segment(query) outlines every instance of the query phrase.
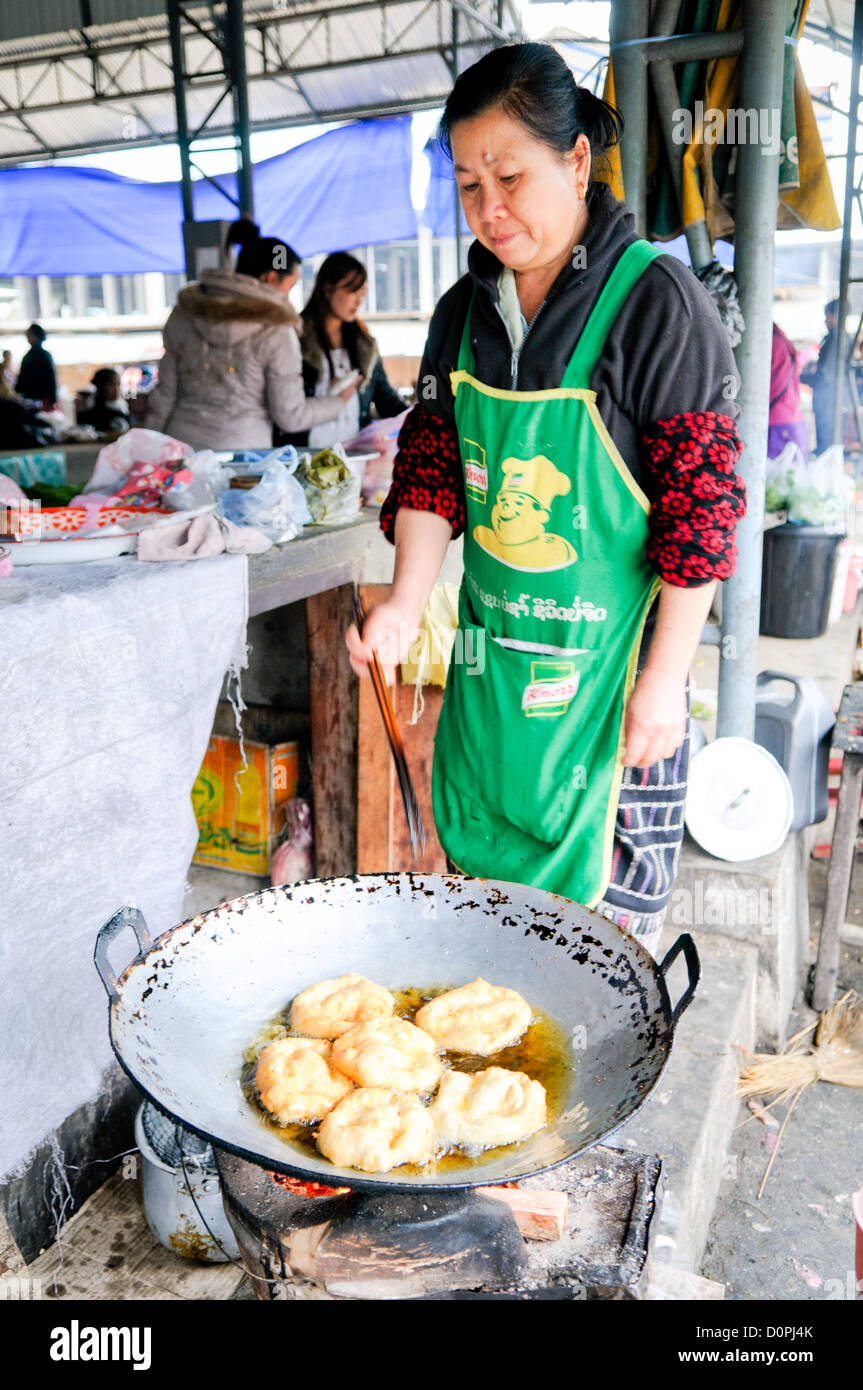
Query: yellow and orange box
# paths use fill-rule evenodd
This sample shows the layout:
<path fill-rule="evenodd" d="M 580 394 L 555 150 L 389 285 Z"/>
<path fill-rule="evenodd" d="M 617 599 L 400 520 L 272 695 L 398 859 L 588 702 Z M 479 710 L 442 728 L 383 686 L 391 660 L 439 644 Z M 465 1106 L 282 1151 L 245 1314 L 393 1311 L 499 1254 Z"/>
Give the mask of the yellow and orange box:
<path fill-rule="evenodd" d="M 244 737 L 246 765 L 244 769 L 239 737 L 217 733 L 218 718 L 199 774 L 192 791 L 192 800 L 200 835 L 194 857 L 196 863 L 268 878 L 270 859 L 283 826 L 286 803 L 298 794 L 302 743 L 294 739 L 271 744 Z M 243 729 L 255 733 L 254 710 L 243 712 Z"/>

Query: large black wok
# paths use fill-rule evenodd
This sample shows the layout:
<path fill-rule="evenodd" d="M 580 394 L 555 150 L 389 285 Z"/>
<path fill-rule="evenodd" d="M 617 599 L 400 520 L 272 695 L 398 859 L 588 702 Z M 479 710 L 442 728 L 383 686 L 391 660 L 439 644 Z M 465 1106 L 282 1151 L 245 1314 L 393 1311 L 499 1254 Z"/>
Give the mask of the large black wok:
<path fill-rule="evenodd" d="M 217 1145 L 270 1168 L 330 1184 L 342 1180 L 353 1188 L 446 1189 L 516 1180 L 567 1161 L 608 1136 L 643 1105 L 659 1081 L 670 1054 L 675 1023 L 691 999 L 699 978 L 699 959 L 690 935 L 681 935 L 660 966 L 621 928 L 568 899 L 520 885 L 452 876 L 394 874 L 312 881 L 289 888 L 269 888 L 223 905 L 170 930 L 152 944 L 140 912 L 124 907 L 99 931 L 94 960 L 108 993 L 111 1045 L 127 1074 L 162 1110 Z M 371 1176 L 314 1158 L 273 1132 L 247 1103 L 240 1089 L 241 1057 L 258 1030 L 307 985 L 349 972 L 359 972 L 392 989 L 462 984 L 479 977 L 519 990 L 533 1006 L 562 1024 L 574 1041 L 572 1081 L 562 1115 L 532 1139 L 462 1170 Z M 136 933 L 140 954 L 118 977 L 107 960 L 109 943 L 127 926 Z M 689 970 L 689 986 L 673 1009 L 664 978 L 670 965 L 682 950 Z"/>

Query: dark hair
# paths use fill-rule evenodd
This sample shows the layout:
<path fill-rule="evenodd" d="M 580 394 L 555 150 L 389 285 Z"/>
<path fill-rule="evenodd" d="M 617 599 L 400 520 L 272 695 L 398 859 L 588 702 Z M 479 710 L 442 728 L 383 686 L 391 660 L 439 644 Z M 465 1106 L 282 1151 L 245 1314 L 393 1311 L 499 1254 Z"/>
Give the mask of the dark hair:
<path fill-rule="evenodd" d="M 235 266 L 236 273 L 261 279 L 271 271 L 275 271 L 281 280 L 292 273 L 302 259 L 289 244 L 277 238 L 261 236 L 258 225 L 249 218 L 243 217 L 233 223 L 228 232 L 226 246 L 238 245 L 241 249 Z"/>
<path fill-rule="evenodd" d="M 115 378 L 119 383 L 121 380 L 119 373 L 114 369 L 105 367 L 97 370 L 94 374 L 91 380 L 91 385 L 96 389 L 97 393 L 100 397 Z"/>
<path fill-rule="evenodd" d="M 833 299 L 826 304 L 824 311 L 825 315 L 828 313 L 833 313 L 834 315 L 838 315 L 839 306 L 840 302 L 839 299 Z"/>
<path fill-rule="evenodd" d="M 40 343 L 44 341 L 47 335 L 42 326 L 37 323 L 31 323 L 27 330 L 27 335 L 32 334 L 37 337 L 37 338 Z"/>
<path fill-rule="evenodd" d="M 570 153 L 580 133 L 587 136 L 594 159 L 618 143 L 623 129 L 622 117 L 611 105 L 577 84 L 566 62 L 552 45 L 544 43 L 523 43 L 496 47 L 459 75 L 447 100 L 438 131 L 438 140 L 451 158 L 451 134 L 456 124 L 497 108 L 522 124 L 529 134 L 561 155 Z"/>
<path fill-rule="evenodd" d="M 332 364 L 329 341 L 325 328 L 325 319 L 330 310 L 330 294 L 341 285 L 350 290 L 360 290 L 367 282 L 367 271 L 362 262 L 348 252 L 338 251 L 326 257 L 318 271 L 312 293 L 302 312 L 303 320 L 312 327 L 319 345 L 325 355 L 332 375 Z M 352 367 L 357 368 L 359 364 L 357 345 L 360 337 L 371 338 L 361 320 L 357 319 L 350 323 L 344 322 L 342 332 L 343 344 L 348 353 Z"/>

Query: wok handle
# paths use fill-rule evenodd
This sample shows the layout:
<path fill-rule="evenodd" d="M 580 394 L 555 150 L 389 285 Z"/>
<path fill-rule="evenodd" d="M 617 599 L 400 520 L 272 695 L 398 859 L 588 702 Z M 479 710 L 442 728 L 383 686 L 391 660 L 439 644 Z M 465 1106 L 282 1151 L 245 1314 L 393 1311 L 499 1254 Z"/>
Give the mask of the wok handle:
<path fill-rule="evenodd" d="M 671 966 L 681 952 L 683 952 L 689 975 L 689 985 L 673 1009 L 671 1022 L 673 1028 L 691 1001 L 699 982 L 701 973 L 700 959 L 693 939 L 689 933 L 683 933 L 670 948 L 659 966 L 660 972 L 664 979 Z"/>
<path fill-rule="evenodd" d="M 135 960 L 142 960 L 152 943 L 142 912 L 134 906 L 124 905 L 101 928 L 97 937 L 94 952 L 94 963 L 111 1002 L 115 1002 L 119 997 L 119 981 L 108 960 L 108 948 L 112 941 L 127 927 L 131 928 L 135 935 L 139 948 Z"/>

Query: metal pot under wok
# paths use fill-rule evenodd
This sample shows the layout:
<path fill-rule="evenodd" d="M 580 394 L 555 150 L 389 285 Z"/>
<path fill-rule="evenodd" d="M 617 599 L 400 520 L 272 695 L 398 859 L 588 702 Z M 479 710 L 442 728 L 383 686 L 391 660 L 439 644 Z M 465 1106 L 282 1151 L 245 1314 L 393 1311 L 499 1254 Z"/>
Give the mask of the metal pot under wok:
<path fill-rule="evenodd" d="M 389 874 L 314 881 L 263 890 L 218 907 L 172 929 L 151 943 L 141 912 L 124 907 L 99 931 L 94 960 L 109 996 L 109 1026 L 113 1049 L 128 1075 L 163 1111 L 217 1145 L 269 1168 L 324 1183 L 371 1189 L 450 1189 L 516 1180 L 566 1162 L 610 1135 L 642 1106 L 658 1083 L 670 1055 L 676 1021 L 692 998 L 700 974 L 693 938 L 681 935 L 660 965 L 624 930 L 580 905 L 547 892 L 514 884 L 452 876 Z M 534 1008 L 558 1022 L 576 1042 L 569 1091 L 559 1117 L 531 1139 L 461 1169 L 368 1175 L 315 1158 L 274 1132 L 246 1101 L 239 1086 L 243 1054 L 260 1028 L 310 983 L 351 972 L 361 973 L 393 990 L 460 985 L 478 977 L 519 990 Z M 109 943 L 127 926 L 136 933 L 140 954 L 118 977 L 107 960 Z M 689 970 L 689 986 L 673 1009 L 664 979 L 671 964 L 682 950 Z"/>

